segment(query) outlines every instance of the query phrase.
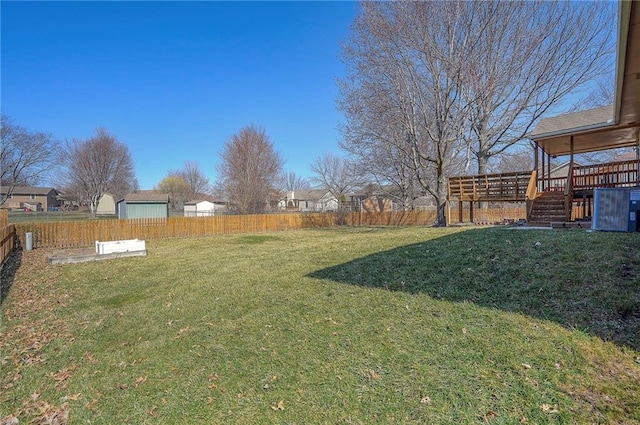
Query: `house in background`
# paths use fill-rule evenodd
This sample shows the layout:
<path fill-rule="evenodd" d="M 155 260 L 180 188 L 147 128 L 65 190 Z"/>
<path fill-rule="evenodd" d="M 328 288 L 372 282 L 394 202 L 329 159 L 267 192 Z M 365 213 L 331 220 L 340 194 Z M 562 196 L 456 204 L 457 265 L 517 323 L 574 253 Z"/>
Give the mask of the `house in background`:
<path fill-rule="evenodd" d="M 206 200 L 193 200 L 195 201 L 184 202 L 184 217 L 206 217 L 215 215 L 215 205 L 213 202 Z"/>
<path fill-rule="evenodd" d="M 15 186 L 11 194 L 6 198 L 10 188 L 7 186 L 0 186 L 0 198 L 7 201 L 0 207 L 6 209 L 22 209 L 36 211 L 41 211 L 54 210 L 60 207 L 61 203 L 58 198 L 60 192 L 53 188 L 49 187 Z"/>
<path fill-rule="evenodd" d="M 116 215 L 116 204 L 114 196 L 108 193 L 104 193 L 100 198 L 96 210 L 96 215 L 100 216 L 111 215 Z"/>
<path fill-rule="evenodd" d="M 122 199 L 117 202 L 116 208 L 119 219 L 157 218 L 168 218 L 169 200 L 168 194 L 159 193 L 154 191 L 137 191 L 128 194 Z"/>
<path fill-rule="evenodd" d="M 569 170 L 571 164 L 569 160 L 552 168 L 549 173 L 550 177 L 549 186 L 550 184 L 550 190 L 559 190 L 563 191 Z M 581 167 L 581 164 L 574 160 L 574 167 Z"/>
<path fill-rule="evenodd" d="M 312 190 L 288 191 L 285 198 L 279 202 L 278 207 L 280 209 L 285 209 L 289 211 L 314 212 L 319 212 L 338 211 L 338 201 L 328 190 L 322 189 Z"/>
<path fill-rule="evenodd" d="M 184 203 L 184 217 L 200 217 L 213 216 L 217 213 L 226 212 L 227 209 L 226 202 L 220 199 L 211 196 L 203 195 L 205 196 L 200 196 L 198 200 L 195 200 Z"/>

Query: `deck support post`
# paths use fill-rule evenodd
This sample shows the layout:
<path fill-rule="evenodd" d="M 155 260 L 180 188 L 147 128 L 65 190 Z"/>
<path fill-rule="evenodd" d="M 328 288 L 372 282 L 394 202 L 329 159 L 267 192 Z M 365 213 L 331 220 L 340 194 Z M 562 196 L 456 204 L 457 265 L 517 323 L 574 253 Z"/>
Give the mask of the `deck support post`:
<path fill-rule="evenodd" d="M 472 223 L 474 222 L 473 211 L 473 201 L 470 201 L 469 204 L 469 212 L 470 222 Z"/>
<path fill-rule="evenodd" d="M 463 202 L 464 201 L 460 200 L 458 202 L 459 221 L 459 223 L 463 223 Z"/>
<path fill-rule="evenodd" d="M 447 197 L 446 204 L 446 210 L 445 225 L 448 226 L 451 224 L 451 214 L 450 201 Z"/>

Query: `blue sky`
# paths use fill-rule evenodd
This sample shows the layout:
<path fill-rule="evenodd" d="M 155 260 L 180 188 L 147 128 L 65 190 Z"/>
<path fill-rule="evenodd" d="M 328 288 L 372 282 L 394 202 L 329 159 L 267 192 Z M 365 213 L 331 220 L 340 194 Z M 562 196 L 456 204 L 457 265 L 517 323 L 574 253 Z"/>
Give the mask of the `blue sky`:
<path fill-rule="evenodd" d="M 246 125 L 253 124 L 264 127 L 285 162 L 285 170 L 304 176 L 310 175 L 309 165 L 315 157 L 328 152 L 339 153 L 339 126 L 343 116 L 336 110 L 337 78 L 343 76 L 344 70 L 339 58 L 341 48 L 358 9 L 356 2 L 1 2 L 1 113 L 11 116 L 16 123 L 33 130 L 49 132 L 60 140 L 91 137 L 96 127 L 105 127 L 130 148 L 141 189 L 150 189 L 172 169 L 180 169 L 185 161 L 197 161 L 213 182 L 217 163 L 225 140 Z"/>

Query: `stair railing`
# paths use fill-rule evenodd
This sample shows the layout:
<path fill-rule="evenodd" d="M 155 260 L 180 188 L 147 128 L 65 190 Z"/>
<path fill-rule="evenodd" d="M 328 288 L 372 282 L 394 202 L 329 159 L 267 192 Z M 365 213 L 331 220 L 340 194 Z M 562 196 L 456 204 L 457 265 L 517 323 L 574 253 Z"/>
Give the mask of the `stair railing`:
<path fill-rule="evenodd" d="M 533 170 L 530 177 L 527 189 L 525 196 L 526 208 L 526 213 L 527 221 L 531 221 L 530 220 L 531 213 L 534 201 L 537 196 L 537 170 Z"/>
<path fill-rule="evenodd" d="M 573 161 L 570 161 L 569 168 L 564 193 L 565 219 L 566 222 L 571 221 L 572 206 L 573 202 L 574 180 L 574 166 Z"/>

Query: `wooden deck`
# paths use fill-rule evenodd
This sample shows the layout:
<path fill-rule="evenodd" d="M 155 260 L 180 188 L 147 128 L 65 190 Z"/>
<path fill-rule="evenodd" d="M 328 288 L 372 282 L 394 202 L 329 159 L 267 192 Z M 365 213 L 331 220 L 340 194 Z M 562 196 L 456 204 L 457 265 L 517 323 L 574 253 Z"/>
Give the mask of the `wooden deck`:
<path fill-rule="evenodd" d="M 518 201 L 525 201 L 528 186 L 531 178 L 532 172 L 522 172 L 491 174 L 468 176 L 450 177 L 448 183 L 448 193 L 450 201 L 454 199 L 461 201 L 483 202 Z"/>
<path fill-rule="evenodd" d="M 475 202 L 527 202 L 527 220 L 532 221 L 531 213 L 541 208 L 533 209 L 534 203 L 545 192 L 560 192 L 564 198 L 564 206 L 566 221 L 570 221 L 576 215 L 572 213 L 578 203 L 582 211 L 579 218 L 591 216 L 594 189 L 603 188 L 640 187 L 640 159 L 611 162 L 591 165 L 570 167 L 567 177 L 539 177 L 535 171 L 451 177 L 448 182 L 448 206 L 451 201 L 458 201 L 459 210 L 462 217 L 462 202 L 470 202 L 471 211 Z M 470 220 L 473 221 L 473 214 L 471 214 Z"/>

